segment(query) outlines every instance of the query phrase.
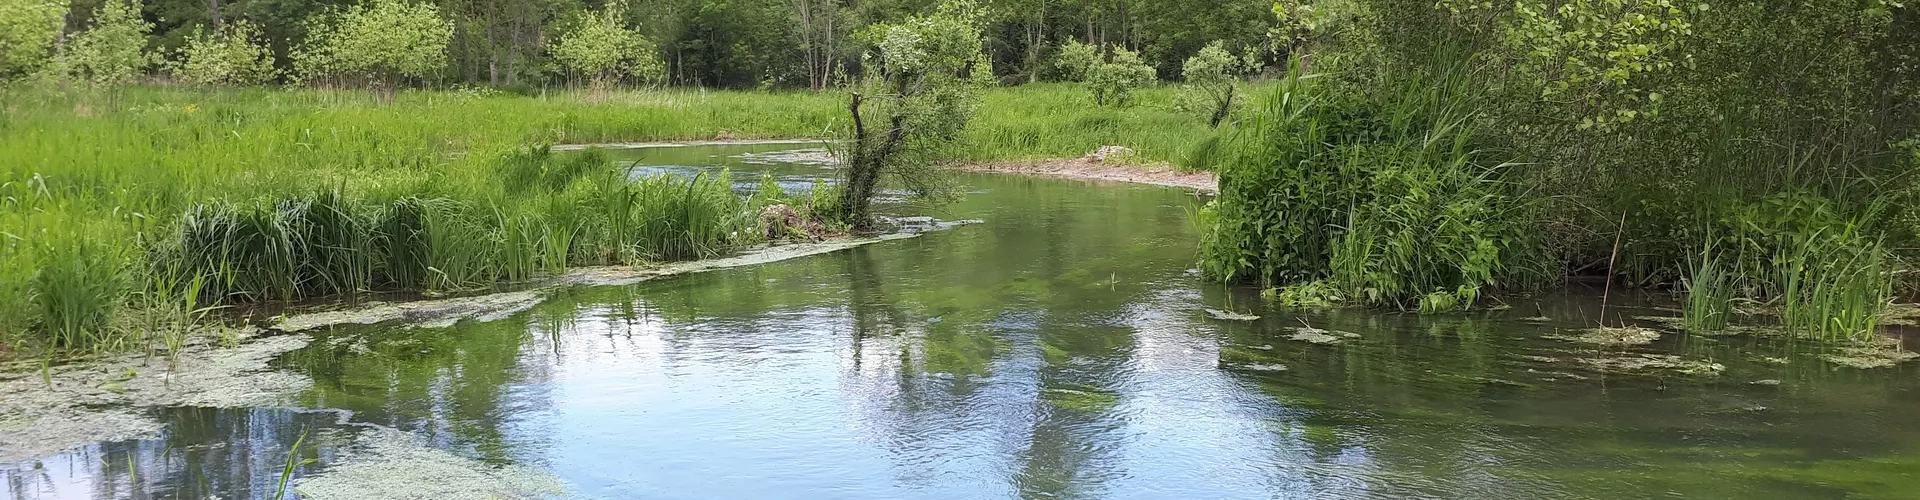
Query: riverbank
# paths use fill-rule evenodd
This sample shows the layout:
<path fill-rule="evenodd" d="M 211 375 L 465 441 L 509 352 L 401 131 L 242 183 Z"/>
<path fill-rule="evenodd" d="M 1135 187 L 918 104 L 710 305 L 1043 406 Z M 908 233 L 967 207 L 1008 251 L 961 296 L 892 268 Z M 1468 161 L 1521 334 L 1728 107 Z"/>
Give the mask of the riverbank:
<path fill-rule="evenodd" d="M 659 200 L 609 181 L 615 174 L 540 155 L 538 145 L 587 143 L 664 146 L 832 136 L 844 117 L 846 96 L 840 93 L 655 90 L 624 92 L 593 98 L 564 93 L 531 97 L 483 91 L 409 91 L 388 102 L 363 92 L 302 89 L 192 90 L 173 86 L 61 92 L 2 88 L 8 104 L 0 114 L 0 205 L 0 316 L 0 351 L 33 358 L 50 349 L 83 353 L 123 351 L 158 343 L 128 318 L 158 309 L 194 309 L 237 302 L 300 300 L 354 290 L 455 292 L 523 278 L 533 271 L 707 256 L 732 244 L 726 220 L 676 221 L 689 241 L 677 242 L 643 226 L 659 217 L 610 217 L 659 207 L 621 208 L 622 200 Z M 1127 108 L 1089 106 L 1086 90 L 1074 84 L 991 89 L 983 99 L 981 117 L 963 135 L 957 159 L 974 162 L 1072 156 L 1109 143 L 1137 148 L 1143 161 L 1168 161 L 1206 128 L 1201 118 L 1174 110 L 1174 88 L 1143 89 Z M 295 242 L 344 227 L 354 244 L 404 243 L 412 248 L 359 248 L 340 242 Z M 179 301 L 197 277 L 204 278 L 199 303 Z M 674 202 L 709 207 L 718 189 Z M 583 253 L 562 252 L 584 246 L 559 241 L 593 237 Z M 222 234 L 246 237 L 224 243 L 204 241 Z M 432 238 L 392 237 L 379 231 L 409 232 Z M 357 251 L 325 256 L 325 249 L 351 247 Z M 212 248 L 239 255 L 191 255 Z M 376 255 L 376 262 L 356 262 L 354 255 Z M 662 180 L 654 191 L 676 191 Z"/>

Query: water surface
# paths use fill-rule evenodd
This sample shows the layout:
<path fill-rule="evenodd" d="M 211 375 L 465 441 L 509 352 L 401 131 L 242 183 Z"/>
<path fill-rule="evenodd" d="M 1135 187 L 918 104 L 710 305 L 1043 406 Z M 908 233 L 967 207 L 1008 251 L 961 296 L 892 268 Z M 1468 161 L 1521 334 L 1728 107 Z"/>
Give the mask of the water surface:
<path fill-rule="evenodd" d="M 1597 291 L 1578 288 L 1510 300 L 1503 310 L 1432 316 L 1355 310 L 1313 311 L 1268 307 L 1251 291 L 1213 285 L 1193 270 L 1195 233 L 1186 215 L 1201 199 L 1179 189 L 969 174 L 970 196 L 926 214 L 985 223 L 823 255 L 617 287 L 580 287 L 511 318 L 439 328 L 374 327 L 338 329 L 276 363 L 316 380 L 298 409 L 159 409 L 170 430 L 155 439 L 108 443 L 41 461 L 39 468 L 0 470 L 14 498 L 272 498 L 292 442 L 304 435 L 327 436 L 304 449 L 294 477 L 325 473 L 338 462 L 331 451 L 365 429 L 395 428 L 484 465 L 540 468 L 558 476 L 570 497 L 599 498 L 1920 498 L 1920 387 L 1914 367 L 1860 370 L 1827 365 L 1816 348 L 1773 339 L 1666 336 L 1650 346 L 1606 349 L 1544 337 L 1673 313 L 1661 297 L 1614 293 L 1603 320 Z M 766 164 L 736 155 L 793 148 L 775 145 L 618 151 L 650 172 L 683 172 L 730 165 L 745 188 L 765 172 L 795 190 L 833 172 L 818 165 Z M 1716 375 L 1664 368 L 1612 374 L 1585 361 L 1641 356 L 1722 368 Z M 1323 330 L 1340 343 L 1325 345 L 1290 339 L 1303 327 Z M 1261 315 L 1251 323 L 1211 319 L 1204 307 Z"/>

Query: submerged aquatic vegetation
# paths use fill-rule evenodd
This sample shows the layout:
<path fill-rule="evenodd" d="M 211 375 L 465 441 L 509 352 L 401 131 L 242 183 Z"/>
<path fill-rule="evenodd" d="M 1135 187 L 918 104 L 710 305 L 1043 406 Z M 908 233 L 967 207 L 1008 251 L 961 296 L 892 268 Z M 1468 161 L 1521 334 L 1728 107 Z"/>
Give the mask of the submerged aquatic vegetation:
<path fill-rule="evenodd" d="M 1660 338 L 1661 334 L 1657 330 L 1635 327 L 1600 327 L 1582 331 L 1576 335 L 1549 335 L 1545 338 L 1550 338 L 1606 346 L 1623 346 L 1648 344 Z"/>
<path fill-rule="evenodd" d="M 1821 355 L 1821 359 L 1838 365 L 1861 369 L 1892 367 L 1898 364 L 1920 358 L 1920 353 L 1902 349 L 1897 342 L 1880 341 L 1862 345 L 1837 348 L 1832 352 Z"/>

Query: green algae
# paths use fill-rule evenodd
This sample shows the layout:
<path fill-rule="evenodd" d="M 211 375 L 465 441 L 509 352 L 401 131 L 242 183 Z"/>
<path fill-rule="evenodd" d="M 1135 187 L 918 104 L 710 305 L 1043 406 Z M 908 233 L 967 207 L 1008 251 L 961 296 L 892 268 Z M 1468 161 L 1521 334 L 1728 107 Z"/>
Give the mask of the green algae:
<path fill-rule="evenodd" d="M 1636 327 L 1600 327 L 1584 330 L 1576 335 L 1546 335 L 1545 338 L 1605 346 L 1629 346 L 1650 344 L 1662 336 L 1659 332 L 1651 329 Z"/>
<path fill-rule="evenodd" d="M 1113 408 L 1118 402 L 1118 396 L 1109 391 L 1095 386 L 1084 384 L 1066 383 L 1041 390 L 1041 399 L 1056 409 L 1078 412 L 1091 413 L 1104 412 Z"/>

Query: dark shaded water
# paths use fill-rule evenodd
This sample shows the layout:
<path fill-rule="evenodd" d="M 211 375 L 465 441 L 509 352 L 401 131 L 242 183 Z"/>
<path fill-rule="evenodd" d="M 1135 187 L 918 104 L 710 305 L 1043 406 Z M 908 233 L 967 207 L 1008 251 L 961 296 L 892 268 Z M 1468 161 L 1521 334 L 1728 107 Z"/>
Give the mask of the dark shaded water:
<path fill-rule="evenodd" d="M 1185 213 L 1199 200 L 1175 189 L 983 175 L 966 177 L 975 194 L 934 214 L 943 219 L 982 218 L 987 223 L 830 254 L 620 287 L 576 288 L 511 318 L 431 329 L 369 327 L 336 331 L 278 363 L 316 380 L 302 405 L 353 412 L 345 425 L 332 411 L 156 409 L 172 427 L 160 438 L 100 445 L 42 461 L 38 469 L 0 470 L 14 498 L 272 497 L 291 443 L 303 435 L 328 436 L 304 449 L 296 476 L 323 474 L 336 464 L 332 452 L 367 424 L 397 428 L 481 464 L 539 467 L 557 475 L 578 498 L 1920 498 L 1920 383 L 1912 366 L 1864 371 L 1828 365 L 1814 348 L 1769 339 L 1666 336 L 1650 346 L 1602 349 L 1541 336 L 1571 334 L 1601 322 L 1597 291 L 1582 288 L 1510 301 L 1511 309 L 1439 316 L 1344 310 L 1316 312 L 1268 308 L 1251 291 L 1224 289 L 1192 273 L 1194 232 Z M 793 146 L 621 151 L 642 163 L 701 167 L 730 161 L 737 169 L 772 172 L 797 189 L 829 171 L 804 165 L 750 166 L 728 156 Z M 1606 319 L 1674 315 L 1658 297 L 1619 297 Z M 1652 359 L 1675 365 L 1609 372 L 1594 363 Z M 1202 307 L 1263 315 L 1252 323 L 1210 319 Z M 1307 325 L 1340 341 L 1328 346 L 1289 338 Z"/>

